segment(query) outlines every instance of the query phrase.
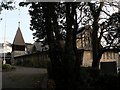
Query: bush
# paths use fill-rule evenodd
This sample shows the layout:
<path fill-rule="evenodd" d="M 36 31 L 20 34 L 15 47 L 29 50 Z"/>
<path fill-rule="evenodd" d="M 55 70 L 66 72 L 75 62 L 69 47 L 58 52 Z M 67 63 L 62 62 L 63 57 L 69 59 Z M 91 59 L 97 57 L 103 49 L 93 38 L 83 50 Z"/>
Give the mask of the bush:
<path fill-rule="evenodd" d="M 119 75 L 109 74 L 105 74 L 103 73 L 98 69 L 90 67 L 81 67 L 80 70 L 80 75 L 81 81 L 82 83 L 78 86 L 83 87 L 87 87 L 102 88 L 118 88 L 119 86 L 120 75 L 118 74 Z"/>
<path fill-rule="evenodd" d="M 2 66 L 2 70 L 5 71 L 11 71 L 15 69 L 16 69 L 16 67 L 9 64 L 3 64 Z"/>

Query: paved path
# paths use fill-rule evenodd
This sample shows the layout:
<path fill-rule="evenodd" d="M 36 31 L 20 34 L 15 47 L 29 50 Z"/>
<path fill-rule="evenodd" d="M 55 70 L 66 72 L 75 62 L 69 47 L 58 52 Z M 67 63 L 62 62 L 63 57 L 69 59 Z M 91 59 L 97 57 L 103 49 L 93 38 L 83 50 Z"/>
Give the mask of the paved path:
<path fill-rule="evenodd" d="M 3 72 L 2 75 L 2 88 L 41 88 L 39 87 L 43 88 L 46 88 L 47 84 L 47 71 L 46 69 L 38 68 L 34 68 L 22 67 L 18 67 L 17 65 L 16 70 L 9 72 Z"/>

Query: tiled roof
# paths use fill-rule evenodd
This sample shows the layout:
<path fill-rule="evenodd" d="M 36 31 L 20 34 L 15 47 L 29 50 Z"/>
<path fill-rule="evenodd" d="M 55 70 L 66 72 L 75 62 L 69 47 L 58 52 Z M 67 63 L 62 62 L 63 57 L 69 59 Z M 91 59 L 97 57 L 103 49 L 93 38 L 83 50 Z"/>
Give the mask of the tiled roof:
<path fill-rule="evenodd" d="M 19 26 L 15 36 L 13 43 L 13 45 L 24 45 L 25 47 L 25 44 L 21 31 Z"/>

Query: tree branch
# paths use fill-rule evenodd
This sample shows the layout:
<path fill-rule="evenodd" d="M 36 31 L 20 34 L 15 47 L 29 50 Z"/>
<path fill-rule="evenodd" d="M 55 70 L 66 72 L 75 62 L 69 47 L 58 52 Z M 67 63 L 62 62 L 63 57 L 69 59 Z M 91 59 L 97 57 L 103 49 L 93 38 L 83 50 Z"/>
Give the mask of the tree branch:
<path fill-rule="evenodd" d="M 103 12 L 107 15 L 110 16 L 112 16 L 103 10 L 101 11 Z"/>

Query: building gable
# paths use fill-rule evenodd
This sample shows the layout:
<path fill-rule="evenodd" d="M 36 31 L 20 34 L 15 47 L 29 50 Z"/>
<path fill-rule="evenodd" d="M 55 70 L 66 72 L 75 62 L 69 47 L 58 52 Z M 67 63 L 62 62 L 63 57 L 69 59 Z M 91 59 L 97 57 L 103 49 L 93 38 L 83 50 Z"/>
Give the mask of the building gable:
<path fill-rule="evenodd" d="M 21 32 L 20 28 L 19 26 L 15 36 L 13 43 L 13 45 L 21 45 L 25 46 L 25 44 L 22 33 Z"/>
<path fill-rule="evenodd" d="M 18 50 L 19 51 L 25 51 L 25 44 L 22 33 L 20 29 L 20 28 L 19 26 L 15 36 L 12 47 L 12 51 Z"/>

